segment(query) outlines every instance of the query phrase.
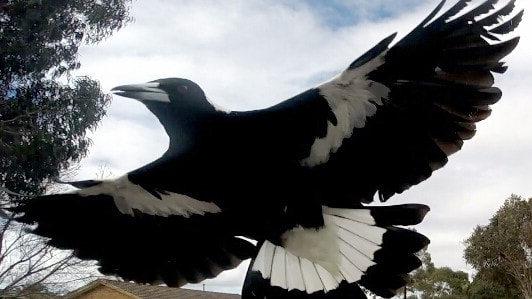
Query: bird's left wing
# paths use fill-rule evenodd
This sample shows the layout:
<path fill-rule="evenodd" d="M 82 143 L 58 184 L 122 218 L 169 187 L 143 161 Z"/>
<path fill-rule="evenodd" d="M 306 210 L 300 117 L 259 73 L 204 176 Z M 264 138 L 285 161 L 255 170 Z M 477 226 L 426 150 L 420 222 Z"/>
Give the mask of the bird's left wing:
<path fill-rule="evenodd" d="M 145 188 L 131 181 L 128 175 L 112 180 L 71 182 L 80 189 L 71 192 L 28 198 L 12 209 L 16 216 L 17 221 L 35 225 L 31 232 L 49 238 L 48 244 L 58 248 L 74 250 L 74 254 L 79 258 L 98 261 L 100 272 L 107 275 L 117 275 L 126 280 L 155 284 L 164 283 L 170 286 L 181 286 L 187 283 L 196 283 L 208 278 L 213 278 L 223 271 L 236 267 L 243 260 L 253 257 L 256 253 L 255 245 L 233 235 L 218 217 L 221 211 L 214 203 L 200 201 L 185 195 L 158 189 Z"/>
<path fill-rule="evenodd" d="M 505 68 L 500 60 L 514 49 L 518 42 L 518 37 L 500 43 L 497 36 L 513 31 L 521 20 L 522 11 L 505 21 L 503 17 L 510 15 L 514 8 L 514 0 L 497 10 L 493 6 L 496 1 L 488 0 L 467 12 L 462 13 L 468 1 L 462 0 L 435 19 L 444 1 L 417 27 L 396 44 L 390 47 L 395 34 L 383 40 L 355 61 L 341 74 L 329 81 L 268 109 L 235 115 L 255 125 L 249 127 L 265 140 L 261 146 L 268 149 L 270 154 L 281 159 L 292 159 L 303 168 L 311 169 L 310 184 L 320 191 L 325 204 L 340 205 L 350 202 L 371 201 L 376 193 L 384 200 L 428 178 L 432 172 L 446 164 L 448 156 L 460 150 L 464 140 L 472 138 L 475 133 L 475 123 L 491 115 L 489 107 L 501 98 L 501 91 L 495 87 L 492 72 L 504 72 Z"/>

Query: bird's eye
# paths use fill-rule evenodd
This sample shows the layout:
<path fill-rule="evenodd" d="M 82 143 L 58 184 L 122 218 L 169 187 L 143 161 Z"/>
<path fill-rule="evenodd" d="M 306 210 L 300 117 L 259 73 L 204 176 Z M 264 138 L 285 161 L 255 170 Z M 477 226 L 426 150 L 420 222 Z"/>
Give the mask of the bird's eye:
<path fill-rule="evenodd" d="M 181 85 L 177 87 L 177 91 L 182 94 L 186 94 L 188 90 L 188 86 L 184 85 Z"/>

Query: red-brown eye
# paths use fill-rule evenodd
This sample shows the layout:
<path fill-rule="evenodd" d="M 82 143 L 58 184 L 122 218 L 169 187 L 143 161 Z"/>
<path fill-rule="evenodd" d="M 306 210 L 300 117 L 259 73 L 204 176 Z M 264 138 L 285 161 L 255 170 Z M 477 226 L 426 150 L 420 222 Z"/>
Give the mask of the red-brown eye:
<path fill-rule="evenodd" d="M 188 90 L 188 86 L 184 85 L 181 85 L 177 87 L 177 91 L 182 94 L 186 94 Z"/>

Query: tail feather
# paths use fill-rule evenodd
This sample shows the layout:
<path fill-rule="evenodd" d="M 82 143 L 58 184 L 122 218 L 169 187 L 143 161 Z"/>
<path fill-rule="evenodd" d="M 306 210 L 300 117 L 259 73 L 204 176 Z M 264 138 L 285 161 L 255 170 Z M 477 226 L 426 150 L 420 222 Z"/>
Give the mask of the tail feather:
<path fill-rule="evenodd" d="M 402 204 L 404 205 L 399 205 L 375 207 L 370 207 L 355 209 L 348 209 L 324 207 L 324 213 L 327 215 L 335 216 L 371 225 L 385 226 L 392 225 L 412 225 L 419 224 L 424 218 L 430 209 L 428 206 L 420 204 Z"/>
<path fill-rule="evenodd" d="M 359 284 L 377 295 L 385 298 L 389 298 L 397 295 L 397 291 L 408 283 L 408 275 L 404 274 L 388 274 L 388 268 L 373 268 L 368 271 L 368 275 L 363 276 L 360 281 L 358 281 Z"/>
<path fill-rule="evenodd" d="M 397 251 L 410 252 L 417 252 L 426 247 L 430 242 L 428 238 L 423 235 L 411 230 L 397 227 L 389 226 L 386 232 L 383 237 L 383 247 L 390 247 Z"/>
<path fill-rule="evenodd" d="M 370 207 L 355 209 L 347 209 L 323 207 L 324 228 L 318 229 L 308 229 L 300 228 L 284 233 L 282 245 L 276 245 L 266 240 L 259 245 L 259 253 L 250 265 L 242 293 L 244 298 L 343 298 L 336 294 L 349 294 L 349 298 L 367 298 L 358 286 L 362 286 L 380 296 L 392 297 L 398 289 L 404 286 L 408 280 L 408 273 L 420 266 L 422 262 L 413 254 L 427 246 L 429 241 L 426 237 L 414 231 L 394 226 L 420 223 L 430 208 L 424 205 L 409 204 L 383 207 Z"/>
<path fill-rule="evenodd" d="M 329 289 L 324 287 L 309 294 L 309 293 L 296 289 L 292 289 L 288 290 L 278 286 L 272 286 L 271 280 L 268 278 L 265 279 L 260 272 L 253 270 L 253 266 L 257 259 L 253 259 L 250 264 L 244 283 L 242 293 L 242 299 L 262 299 L 266 298 L 285 299 L 328 299 L 339 298 L 362 299 L 367 299 L 366 295 L 356 283 L 350 283 L 346 281 L 342 281 L 333 288 Z M 322 269 L 321 273 L 331 275 L 326 270 L 317 267 L 307 260 L 307 263 L 302 262 L 300 270 L 304 273 L 314 273 L 315 277 L 309 276 L 305 276 L 305 284 L 311 283 L 322 284 L 327 284 L 327 280 L 318 275 L 318 269 Z M 305 272 L 308 269 L 313 269 L 313 271 Z"/>
<path fill-rule="evenodd" d="M 413 254 L 406 254 L 398 252 L 394 249 L 390 249 L 385 247 L 380 250 L 375 252 L 373 259 L 377 265 L 387 265 L 390 271 L 395 271 L 395 273 L 408 273 L 421 266 L 421 261 Z"/>

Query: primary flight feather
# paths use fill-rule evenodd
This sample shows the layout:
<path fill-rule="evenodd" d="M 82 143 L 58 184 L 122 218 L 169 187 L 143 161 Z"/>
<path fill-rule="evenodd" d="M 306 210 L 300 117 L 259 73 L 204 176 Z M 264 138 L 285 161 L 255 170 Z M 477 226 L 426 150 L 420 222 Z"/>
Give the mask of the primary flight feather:
<path fill-rule="evenodd" d="M 271 107 L 252 111 L 225 111 L 212 104 L 198 85 L 188 79 L 171 78 L 115 87 L 114 94 L 140 100 L 161 122 L 170 139 L 168 150 L 158 159 L 117 179 L 70 182 L 79 189 L 70 192 L 29 198 L 12 209 L 20 222 L 38 225 L 32 231 L 47 238 L 54 247 L 73 250 L 79 258 L 98 260 L 100 272 L 137 282 L 178 286 L 215 277 L 222 271 L 236 267 L 243 259 L 252 259 L 242 291 L 242 298 L 366 298 L 359 285 L 382 297 L 391 297 L 406 284 L 407 274 L 421 265 L 415 253 L 427 245 L 429 239 L 416 232 L 398 226 L 419 224 L 429 209 L 426 205 L 414 204 L 374 207 L 366 205 L 376 196 L 383 201 L 421 182 L 447 163 L 448 156 L 460 150 L 464 141 L 475 136 L 475 123 L 489 117 L 490 106 L 500 100 L 501 92 L 494 84 L 493 72 L 503 73 L 506 69 L 501 60 L 517 46 L 518 38 L 500 41 L 501 37 L 517 28 L 523 12 L 513 13 L 515 0 L 495 9 L 495 0 L 488 0 L 464 12 L 469 1 L 462 0 L 441 14 L 444 1 L 416 28 L 397 43 L 392 44 L 395 34 L 387 37 L 353 62 L 347 69 L 331 80 Z"/>

